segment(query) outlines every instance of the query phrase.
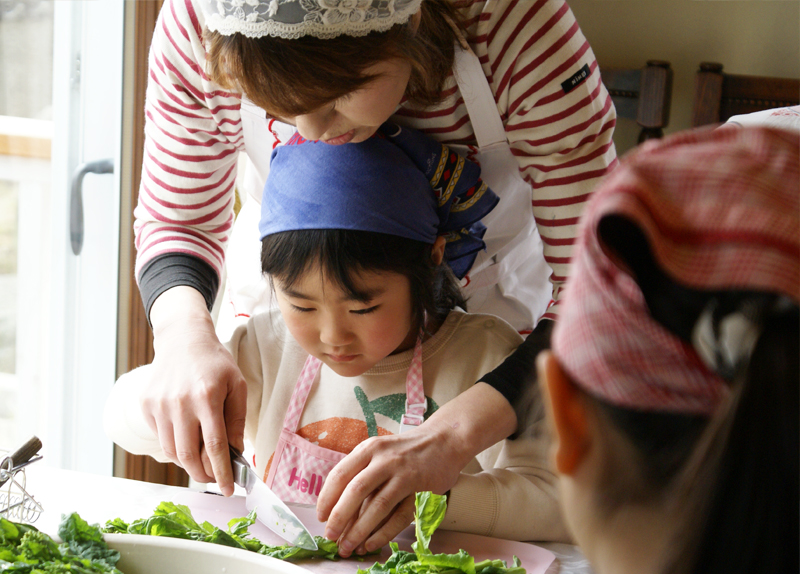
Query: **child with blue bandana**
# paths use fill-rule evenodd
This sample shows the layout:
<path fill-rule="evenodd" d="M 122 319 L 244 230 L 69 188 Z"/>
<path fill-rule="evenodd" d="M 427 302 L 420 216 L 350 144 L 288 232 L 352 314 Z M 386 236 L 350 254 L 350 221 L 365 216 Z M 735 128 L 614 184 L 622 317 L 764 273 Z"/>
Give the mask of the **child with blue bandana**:
<path fill-rule="evenodd" d="M 254 317 L 238 328 L 228 346 L 248 385 L 245 435 L 254 447 L 257 474 L 285 501 L 313 504 L 334 465 L 369 437 L 426 432 L 419 424 L 510 355 L 523 340 L 513 327 L 495 316 L 469 313 L 459 283 L 483 245 L 483 217 L 495 207 L 499 198 L 480 180 L 480 168 L 419 132 L 386 123 L 376 135 L 361 143 L 339 146 L 305 140 L 298 135 L 273 152 L 270 174 L 263 195 L 260 228 L 262 240 L 261 268 L 271 285 L 277 308 Z M 551 471 L 547 467 L 545 434 L 535 427 L 532 434 L 495 444 L 466 463 L 449 495 L 447 512 L 441 528 L 517 540 L 568 540 L 558 509 Z M 141 388 L 148 366 L 124 376 L 116 386 L 106 413 L 107 431 L 125 450 L 164 459 L 157 440 L 142 418 L 137 401 L 122 397 Z M 401 502 L 380 529 L 391 537 L 413 520 L 413 495 Z"/>

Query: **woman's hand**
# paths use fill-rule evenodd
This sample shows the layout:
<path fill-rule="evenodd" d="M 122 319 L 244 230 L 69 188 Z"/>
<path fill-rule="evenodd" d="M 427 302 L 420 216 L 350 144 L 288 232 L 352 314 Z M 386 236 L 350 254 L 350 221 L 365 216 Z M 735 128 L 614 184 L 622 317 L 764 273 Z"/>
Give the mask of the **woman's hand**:
<path fill-rule="evenodd" d="M 194 480 L 201 482 L 216 481 L 225 496 L 233 494 L 233 481 L 229 444 L 242 451 L 246 409 L 246 383 L 231 355 L 218 340 L 202 295 L 193 288 L 180 286 L 165 291 L 153 304 L 150 315 L 154 332 L 155 355 L 152 366 L 153 375 L 141 398 L 141 406 L 146 420 L 158 437 L 162 449 L 167 458 L 184 468 Z"/>
<path fill-rule="evenodd" d="M 516 429 L 516 417 L 513 408 L 499 392 L 484 383 L 478 384 L 442 406 L 418 428 L 402 434 L 372 438 L 361 443 L 330 472 L 324 484 L 317 503 L 318 519 L 327 522 L 325 536 L 339 542 L 340 555 L 347 558 L 355 549 L 358 554 L 371 551 L 388 543 L 414 519 L 414 492 L 428 491 L 443 495 L 455 484 L 461 471 L 474 456 L 511 434 Z"/>

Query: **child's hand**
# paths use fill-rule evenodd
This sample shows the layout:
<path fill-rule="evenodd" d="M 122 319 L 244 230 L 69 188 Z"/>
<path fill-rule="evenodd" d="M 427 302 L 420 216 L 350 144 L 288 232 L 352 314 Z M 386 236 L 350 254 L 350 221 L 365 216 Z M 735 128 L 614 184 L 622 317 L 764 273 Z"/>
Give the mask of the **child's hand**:
<path fill-rule="evenodd" d="M 444 493 L 455 483 L 464 465 L 459 462 L 448 464 L 442 461 L 452 460 L 453 456 L 444 440 L 437 434 L 421 427 L 402 434 L 371 438 L 361 443 L 330 472 L 324 484 L 317 503 L 318 519 L 327 521 L 325 537 L 339 542 L 340 556 L 347 557 L 354 551 L 370 551 L 385 545 L 410 524 L 414 515 L 414 494 L 418 489 Z"/>
<path fill-rule="evenodd" d="M 153 305 L 151 316 L 154 328 L 156 354 L 152 364 L 153 375 L 141 398 L 143 414 L 149 425 L 158 436 L 163 451 L 167 458 L 184 468 L 194 480 L 201 482 L 217 481 L 223 494 L 230 496 L 234 490 L 229 444 L 242 450 L 246 408 L 246 383 L 231 355 L 219 341 L 201 295 L 191 287 L 175 287 L 162 294 Z M 205 449 L 205 456 L 201 456 L 201 446 Z"/>
<path fill-rule="evenodd" d="M 443 405 L 417 429 L 400 434 L 371 438 L 361 443 L 331 470 L 319 495 L 317 506 L 318 520 L 327 521 L 325 537 L 339 542 L 340 554 L 345 557 L 356 551 L 371 551 L 388 543 L 413 520 L 415 491 L 428 491 L 443 495 L 456 484 L 461 471 L 472 458 L 490 446 L 510 435 L 516 428 L 516 416 L 513 408 L 499 392 L 485 383 L 480 383 Z"/>

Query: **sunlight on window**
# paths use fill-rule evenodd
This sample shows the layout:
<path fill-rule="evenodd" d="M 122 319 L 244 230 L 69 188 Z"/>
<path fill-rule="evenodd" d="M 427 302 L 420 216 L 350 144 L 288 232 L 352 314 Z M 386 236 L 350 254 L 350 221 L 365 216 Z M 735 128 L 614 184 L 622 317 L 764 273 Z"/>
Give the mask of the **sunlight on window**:
<path fill-rule="evenodd" d="M 16 283 L 17 267 L 18 187 L 15 182 L 0 180 L 0 372 L 10 374 L 15 373 L 16 323 Z"/>
<path fill-rule="evenodd" d="M 22 438 L 21 417 L 41 416 L 32 405 L 21 406 L 21 398 L 39 385 L 42 377 L 42 326 L 40 321 L 25 322 L 29 316 L 24 306 L 41 305 L 43 296 L 41 240 L 30 238 L 30 230 L 41 230 L 46 222 L 50 164 L 50 138 L 52 130 L 53 24 L 53 2 L 38 0 L 1 0 L 0 5 L 0 449 L 12 449 Z"/>

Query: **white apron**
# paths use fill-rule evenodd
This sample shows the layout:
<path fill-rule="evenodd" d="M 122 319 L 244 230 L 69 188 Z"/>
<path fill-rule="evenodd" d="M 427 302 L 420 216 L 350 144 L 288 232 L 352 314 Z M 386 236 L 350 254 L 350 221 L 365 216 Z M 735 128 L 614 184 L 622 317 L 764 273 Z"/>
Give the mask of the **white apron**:
<path fill-rule="evenodd" d="M 520 332 L 532 330 L 551 302 L 552 288 L 549 278 L 551 271 L 544 259 L 542 242 L 533 217 L 531 186 L 521 178 L 518 161 L 513 156 L 490 86 L 475 54 L 457 47 L 454 72 L 477 139 L 477 152 L 468 156 L 481 165 L 481 177 L 500 198 L 497 207 L 483 219 L 488 229 L 484 238 L 487 249 L 479 254 L 471 270 L 462 282 L 470 312 L 490 313 L 503 318 Z M 296 128 L 267 118 L 264 110 L 243 97 L 241 111 L 245 145 L 249 159 L 242 184 L 247 196 L 233 229 L 227 254 L 227 277 L 223 301 L 217 323 L 217 332 L 221 340 L 228 340 L 236 325 L 254 313 L 267 310 L 274 305 L 268 284 L 260 272 L 260 241 L 258 228 L 261 196 L 268 173 L 272 149 L 290 138 Z M 470 151 L 466 146 L 449 145 L 453 150 L 465 156 Z"/>

